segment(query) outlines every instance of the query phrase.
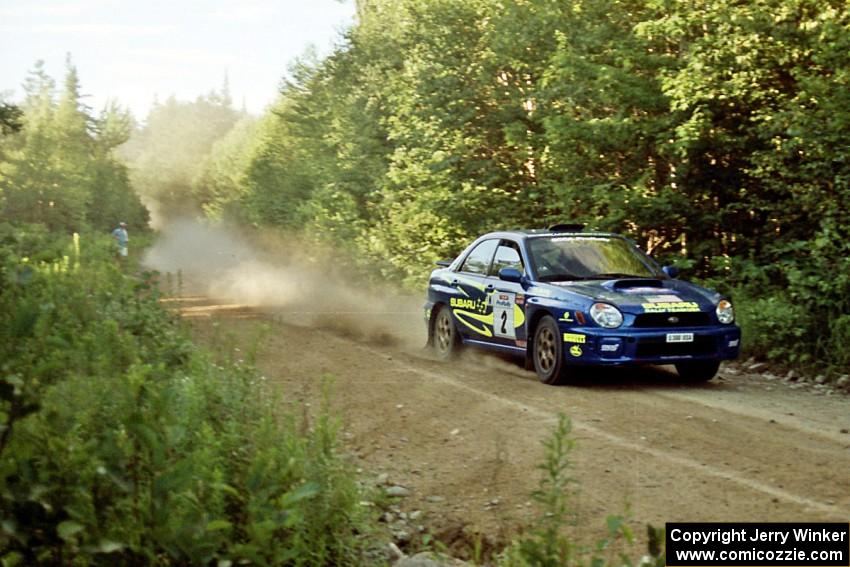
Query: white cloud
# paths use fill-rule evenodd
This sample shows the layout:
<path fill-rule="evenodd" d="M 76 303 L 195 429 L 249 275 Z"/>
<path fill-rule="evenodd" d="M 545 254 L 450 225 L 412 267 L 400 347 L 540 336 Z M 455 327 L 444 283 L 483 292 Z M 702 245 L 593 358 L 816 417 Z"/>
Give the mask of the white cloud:
<path fill-rule="evenodd" d="M 201 49 L 181 48 L 130 48 L 125 51 L 131 56 L 150 60 L 155 59 L 170 63 L 181 63 L 197 65 L 217 65 L 219 66 L 238 63 L 240 58 L 232 54 L 223 54 Z"/>
<path fill-rule="evenodd" d="M 130 25 L 98 23 L 89 23 L 85 24 L 45 24 L 26 26 L 8 24 L 0 25 L 0 32 L 9 33 L 51 34 L 64 35 L 80 35 L 90 37 L 94 36 L 101 37 L 140 37 L 157 36 L 175 32 L 178 28 L 173 25 Z"/>
<path fill-rule="evenodd" d="M 214 21 L 235 23 L 259 22 L 279 12 L 282 7 L 274 2 L 258 1 L 229 1 L 206 13 L 206 18 Z"/>
<path fill-rule="evenodd" d="M 352 0 L 145 0 L 0 0 L 0 91 L 13 89 L 18 93 L 32 61 L 45 60 L 50 75 L 61 78 L 65 72 L 63 64 L 67 52 L 71 54 L 80 74 L 84 92 L 91 94 L 88 104 L 99 109 L 108 97 L 117 97 L 141 117 L 146 114 L 155 93 L 159 93 L 161 100 L 173 93 L 180 99 L 189 100 L 221 85 L 225 72 L 229 75 L 231 92 L 238 106 L 244 97 L 248 110 L 258 112 L 277 96 L 279 83 L 288 63 L 301 54 L 308 43 L 327 47 L 337 36 L 339 27 L 351 24 L 354 9 Z"/>
<path fill-rule="evenodd" d="M 92 13 L 105 7 L 115 4 L 114 0 L 82 0 L 80 1 L 52 2 L 40 3 L 34 2 L 22 3 L 17 5 L 0 7 L 0 17 L 5 19 L 10 18 L 24 18 L 32 16 L 69 15 Z"/>

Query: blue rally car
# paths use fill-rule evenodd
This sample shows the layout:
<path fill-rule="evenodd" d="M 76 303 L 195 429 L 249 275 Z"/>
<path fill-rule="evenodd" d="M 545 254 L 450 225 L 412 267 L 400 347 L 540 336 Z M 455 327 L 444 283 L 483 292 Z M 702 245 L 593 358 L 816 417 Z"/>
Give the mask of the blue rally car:
<path fill-rule="evenodd" d="M 684 380 L 705 381 L 715 377 L 721 360 L 734 359 L 739 355 L 741 331 L 734 323 L 734 311 L 730 301 L 714 291 L 676 279 L 677 271 L 674 267 L 661 268 L 632 241 L 617 234 L 582 232 L 582 225 L 558 225 L 545 230 L 494 232 L 480 237 L 453 261 L 437 262 L 441 267 L 431 274 L 425 311 L 429 343 L 440 358 L 448 359 L 463 346 L 474 346 L 524 356 L 528 367 L 533 367 L 541 381 L 549 385 L 566 381 L 582 366 L 645 364 L 673 364 Z"/>

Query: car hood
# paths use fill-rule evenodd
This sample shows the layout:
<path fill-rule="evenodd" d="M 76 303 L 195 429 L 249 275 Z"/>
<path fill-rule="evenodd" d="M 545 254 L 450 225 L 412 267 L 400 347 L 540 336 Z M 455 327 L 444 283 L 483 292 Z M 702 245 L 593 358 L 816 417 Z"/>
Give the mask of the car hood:
<path fill-rule="evenodd" d="M 563 295 L 556 292 L 565 291 L 583 296 L 590 300 L 610 303 L 618 307 L 622 312 L 637 314 L 652 311 L 676 311 L 679 303 L 688 310 L 697 311 L 693 304 L 697 305 L 699 311 L 710 311 L 714 309 L 721 296 L 715 292 L 687 282 L 671 279 L 628 279 L 575 281 L 544 284 L 537 284 L 537 287 L 550 290 L 553 295 Z"/>

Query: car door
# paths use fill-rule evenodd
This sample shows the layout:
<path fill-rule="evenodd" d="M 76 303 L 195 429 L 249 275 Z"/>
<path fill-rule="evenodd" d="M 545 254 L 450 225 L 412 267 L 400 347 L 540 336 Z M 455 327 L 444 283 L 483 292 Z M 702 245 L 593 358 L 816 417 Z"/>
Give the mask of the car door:
<path fill-rule="evenodd" d="M 450 307 L 457 323 L 458 330 L 463 337 L 468 340 L 490 341 L 493 337 L 492 308 L 490 304 L 490 298 L 485 283 L 499 239 L 488 239 L 477 244 L 468 254 L 452 277 L 451 286 L 455 291 L 450 299 Z"/>
<path fill-rule="evenodd" d="M 503 268 L 513 268 L 526 275 L 525 266 L 519 245 L 512 240 L 502 239 L 497 248 L 487 277 L 485 281 L 487 291 L 491 293 L 491 300 L 493 319 L 493 342 L 504 346 L 525 348 L 527 339 L 525 321 L 525 291 L 520 283 L 504 281 L 499 278 L 498 273 Z"/>

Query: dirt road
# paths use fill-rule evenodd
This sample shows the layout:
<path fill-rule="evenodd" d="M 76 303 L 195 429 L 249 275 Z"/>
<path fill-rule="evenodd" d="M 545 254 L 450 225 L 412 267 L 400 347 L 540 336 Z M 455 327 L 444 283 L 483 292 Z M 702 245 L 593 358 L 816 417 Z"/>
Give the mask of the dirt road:
<path fill-rule="evenodd" d="M 199 339 L 210 342 L 224 330 L 232 335 L 236 349 L 245 349 L 258 335 L 258 326 L 268 326 L 258 357 L 258 366 L 268 379 L 280 385 L 287 398 L 317 404 L 321 395 L 321 376 L 333 375 L 334 407 L 344 420 L 344 444 L 367 474 L 387 473 L 390 482 L 411 489 L 403 508 L 422 511 L 432 531 L 459 526 L 495 537 L 511 533 L 533 513 L 528 498 L 538 481 L 542 439 L 551 433 L 561 411 L 570 416 L 573 422 L 576 535 L 587 542 L 602 533 L 606 514 L 629 512 L 635 526 L 676 521 L 848 521 L 850 513 L 850 398 L 791 387 L 788 383 L 723 368 L 719 377 L 706 385 L 679 385 L 673 372 L 656 369 L 593 373 L 582 386 L 547 387 L 517 364 L 488 355 L 470 353 L 453 365 L 433 361 L 421 348 L 425 338 L 414 330 L 405 339 L 376 332 L 359 333 L 345 324 L 345 314 L 315 319 L 305 326 L 303 314 L 285 310 L 210 303 L 202 298 L 189 298 L 181 304 Z M 418 329 L 419 313 L 390 315 L 410 318 L 410 329 Z"/>

